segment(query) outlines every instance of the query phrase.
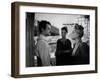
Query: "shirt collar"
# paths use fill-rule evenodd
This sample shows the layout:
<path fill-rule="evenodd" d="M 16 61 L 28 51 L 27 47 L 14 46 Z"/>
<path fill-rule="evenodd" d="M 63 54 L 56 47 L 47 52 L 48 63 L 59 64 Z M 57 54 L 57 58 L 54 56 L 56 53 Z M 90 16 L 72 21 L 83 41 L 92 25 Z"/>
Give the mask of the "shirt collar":
<path fill-rule="evenodd" d="M 74 43 L 78 44 L 82 43 L 82 40 L 78 40 Z"/>
<path fill-rule="evenodd" d="M 40 33 L 39 39 L 43 40 L 48 42 L 47 38 L 43 35 L 41 34 Z"/>

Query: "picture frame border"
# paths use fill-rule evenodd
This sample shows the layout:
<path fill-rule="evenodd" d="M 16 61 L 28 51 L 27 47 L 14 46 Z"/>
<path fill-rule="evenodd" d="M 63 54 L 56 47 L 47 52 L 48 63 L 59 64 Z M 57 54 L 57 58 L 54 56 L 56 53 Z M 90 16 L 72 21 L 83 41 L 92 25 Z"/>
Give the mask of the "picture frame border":
<path fill-rule="evenodd" d="M 97 62 L 97 55 L 98 57 L 97 53 L 98 49 L 97 45 L 98 43 L 97 44 L 98 40 L 98 33 L 97 35 L 98 26 L 97 28 L 98 20 L 97 22 L 98 8 L 95 6 L 86 6 L 76 5 L 72 5 L 56 4 L 40 3 L 24 2 L 14 2 L 12 3 L 11 4 L 11 76 L 16 78 L 35 77 L 50 76 L 66 75 L 79 74 L 93 73 L 97 73 L 98 69 L 97 71 L 97 65 L 98 67 Z M 20 16 L 19 11 L 19 7 L 22 6 L 35 6 L 44 7 L 48 7 L 63 8 L 69 8 L 78 9 L 82 9 L 95 10 L 95 70 L 86 71 L 82 71 L 66 72 L 61 72 L 51 73 L 35 74 L 26 74 L 20 75 L 19 72 L 20 71 L 19 62 L 20 61 L 19 58 L 19 33 L 20 35 L 19 28 L 19 23 L 20 25 L 19 18 L 19 14 Z"/>

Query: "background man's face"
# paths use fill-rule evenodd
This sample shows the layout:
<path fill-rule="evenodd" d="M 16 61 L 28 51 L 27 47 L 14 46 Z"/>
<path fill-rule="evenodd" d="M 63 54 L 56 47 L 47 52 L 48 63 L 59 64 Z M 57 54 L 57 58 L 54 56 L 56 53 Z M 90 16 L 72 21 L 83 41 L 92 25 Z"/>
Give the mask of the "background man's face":
<path fill-rule="evenodd" d="M 67 32 L 65 30 L 61 30 L 61 34 L 63 38 L 64 37 L 65 39 Z"/>

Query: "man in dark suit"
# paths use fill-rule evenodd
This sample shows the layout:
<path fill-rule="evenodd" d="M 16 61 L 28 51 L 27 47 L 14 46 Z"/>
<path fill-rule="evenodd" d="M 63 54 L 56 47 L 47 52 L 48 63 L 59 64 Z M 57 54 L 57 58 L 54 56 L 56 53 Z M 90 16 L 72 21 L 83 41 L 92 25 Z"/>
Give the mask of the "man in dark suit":
<path fill-rule="evenodd" d="M 62 65 L 70 65 L 71 63 L 71 51 L 72 53 L 71 41 L 70 40 L 66 38 L 66 36 L 68 32 L 68 31 L 67 27 L 63 27 L 62 26 L 61 31 L 62 38 L 58 39 L 57 41 L 56 54 L 55 52 L 56 60 L 56 64 L 57 66 Z"/>

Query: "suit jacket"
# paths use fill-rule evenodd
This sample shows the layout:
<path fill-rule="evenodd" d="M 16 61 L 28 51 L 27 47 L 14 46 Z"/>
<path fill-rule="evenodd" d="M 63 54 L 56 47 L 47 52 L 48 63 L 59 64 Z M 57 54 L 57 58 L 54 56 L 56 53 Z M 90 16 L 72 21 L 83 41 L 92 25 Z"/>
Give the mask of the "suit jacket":
<path fill-rule="evenodd" d="M 84 42 L 82 42 L 82 44 L 81 42 L 75 52 L 75 54 L 76 55 L 72 56 L 72 64 L 89 64 L 89 46 Z"/>
<path fill-rule="evenodd" d="M 65 39 L 67 40 L 63 43 L 62 39 L 58 39 L 57 41 L 56 54 L 55 52 L 56 60 L 56 65 L 70 65 L 71 61 L 70 57 L 71 57 L 72 48 L 71 45 L 71 41 L 69 39 Z M 64 52 L 67 51 L 69 52 Z"/>

